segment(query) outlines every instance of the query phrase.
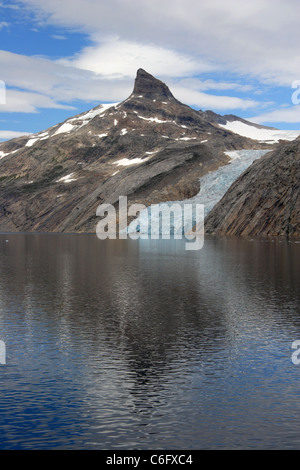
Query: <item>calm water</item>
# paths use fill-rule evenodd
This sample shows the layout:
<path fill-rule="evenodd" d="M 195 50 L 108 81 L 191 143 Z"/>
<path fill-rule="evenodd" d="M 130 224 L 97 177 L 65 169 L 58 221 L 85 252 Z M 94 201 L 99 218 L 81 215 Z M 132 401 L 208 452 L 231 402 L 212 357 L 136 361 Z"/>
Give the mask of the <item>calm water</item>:
<path fill-rule="evenodd" d="M 7 349 L 6 365 L 0 365 L 0 449 L 210 449 L 283 448 L 300 449 L 300 367 L 292 364 L 292 342 L 300 339 L 300 243 L 205 239 L 205 248 L 198 252 L 185 252 L 185 241 L 99 241 L 95 235 L 22 235 L 0 235 L 0 339 L 5 341 Z"/>

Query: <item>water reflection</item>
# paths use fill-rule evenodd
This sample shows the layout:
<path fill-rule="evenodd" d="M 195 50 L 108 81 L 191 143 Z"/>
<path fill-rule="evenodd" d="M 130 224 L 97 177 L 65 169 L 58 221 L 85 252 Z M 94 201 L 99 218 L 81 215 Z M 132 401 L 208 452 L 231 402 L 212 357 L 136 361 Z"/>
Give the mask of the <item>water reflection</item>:
<path fill-rule="evenodd" d="M 203 251 L 186 253 L 184 241 L 115 241 L 101 242 L 93 235 L 2 235 L 0 239 L 0 338 L 7 342 L 7 368 L 1 368 L 1 444 L 3 448 L 211 448 L 298 446 L 299 423 L 294 419 L 299 411 L 299 371 L 290 361 L 290 344 L 300 338 L 299 303 L 299 244 L 217 239 L 207 239 Z"/>

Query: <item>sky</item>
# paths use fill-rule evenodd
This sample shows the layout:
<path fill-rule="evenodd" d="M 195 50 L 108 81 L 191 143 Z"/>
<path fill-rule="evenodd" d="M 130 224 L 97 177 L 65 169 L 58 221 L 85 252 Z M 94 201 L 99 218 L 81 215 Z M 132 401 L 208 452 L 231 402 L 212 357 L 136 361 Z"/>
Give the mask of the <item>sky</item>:
<path fill-rule="evenodd" d="M 0 141 L 26 134 L 39 132 L 70 117 L 104 103 L 123 101 L 131 94 L 137 70 L 142 68 L 166 83 L 176 98 L 196 109 L 210 109 L 221 114 L 234 114 L 261 124 L 284 129 L 300 129 L 300 75 L 299 38 L 300 0 L 253 0 L 246 2 L 238 0 L 139 0 L 0 0 Z"/>

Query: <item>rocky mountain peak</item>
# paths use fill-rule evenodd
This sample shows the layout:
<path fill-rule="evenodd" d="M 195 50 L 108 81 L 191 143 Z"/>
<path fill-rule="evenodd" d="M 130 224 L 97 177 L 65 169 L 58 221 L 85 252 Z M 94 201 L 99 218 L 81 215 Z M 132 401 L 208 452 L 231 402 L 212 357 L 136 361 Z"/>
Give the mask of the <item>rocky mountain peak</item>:
<path fill-rule="evenodd" d="M 139 69 L 136 76 L 133 93 L 135 95 L 143 95 L 143 97 L 152 99 L 161 98 L 175 99 L 166 84 L 161 81 L 153 76 L 142 69 Z"/>
<path fill-rule="evenodd" d="M 133 92 L 124 102 L 103 104 L 68 119 L 36 134 L 0 143 L 0 230 L 9 232 L 28 231 L 44 231 L 71 232 L 94 231 L 97 220 L 96 210 L 100 202 L 117 205 L 120 195 L 128 196 L 130 203 L 140 203 L 149 206 L 160 202 L 182 200 L 193 197 L 199 192 L 199 177 L 228 163 L 230 158 L 224 151 L 242 149 L 261 148 L 262 144 L 233 133 L 206 119 L 201 113 L 178 101 L 164 83 L 143 70 L 138 69 Z"/>

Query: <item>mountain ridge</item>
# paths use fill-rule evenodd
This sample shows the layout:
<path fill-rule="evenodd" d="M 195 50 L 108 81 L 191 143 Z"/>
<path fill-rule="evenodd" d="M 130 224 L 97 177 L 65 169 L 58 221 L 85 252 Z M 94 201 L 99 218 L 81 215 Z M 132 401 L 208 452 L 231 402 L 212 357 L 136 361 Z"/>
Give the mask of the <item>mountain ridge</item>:
<path fill-rule="evenodd" d="M 178 101 L 165 84 L 140 68 L 136 77 L 132 94 L 122 102 L 100 105 L 86 112 L 79 114 L 34 135 L 11 140 L 0 144 L 0 230 L 5 231 L 62 231 L 77 232 L 94 231 L 96 220 L 96 207 L 103 202 L 117 205 L 119 195 L 128 196 L 129 202 L 150 205 L 154 203 L 192 197 L 199 191 L 199 178 L 205 174 L 229 163 L 231 159 L 223 152 L 232 150 L 269 148 L 264 144 L 241 136 L 209 122 L 197 111 Z"/>
<path fill-rule="evenodd" d="M 205 223 L 205 229 L 208 234 L 233 236 L 276 237 L 300 238 L 300 136 L 292 142 L 282 144 L 274 150 L 253 163 L 233 184 L 222 199 L 207 216 Z"/>

